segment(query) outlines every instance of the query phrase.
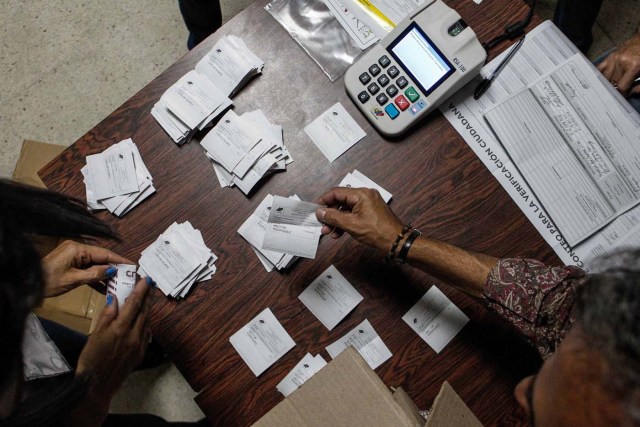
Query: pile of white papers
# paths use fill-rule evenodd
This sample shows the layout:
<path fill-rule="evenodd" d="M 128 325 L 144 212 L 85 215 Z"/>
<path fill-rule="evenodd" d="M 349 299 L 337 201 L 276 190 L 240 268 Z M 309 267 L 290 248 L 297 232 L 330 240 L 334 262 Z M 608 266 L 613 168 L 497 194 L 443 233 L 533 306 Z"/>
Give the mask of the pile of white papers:
<path fill-rule="evenodd" d="M 350 346 L 355 348 L 365 360 L 372 369 L 375 369 L 387 360 L 392 357 L 392 354 L 367 319 L 350 332 L 336 342 L 325 348 L 332 358 L 336 358 L 340 353 Z"/>
<path fill-rule="evenodd" d="M 469 318 L 442 293 L 436 286 L 432 286 L 426 294 L 403 316 L 403 320 L 431 347 L 438 353 L 443 349 L 468 322 Z"/>
<path fill-rule="evenodd" d="M 258 376 L 296 345 L 295 343 L 273 314 L 269 308 L 267 308 L 231 337 L 230 342 L 255 375 Z"/>
<path fill-rule="evenodd" d="M 264 66 L 264 62 L 248 49 L 242 40 L 236 36 L 230 35 L 222 38 L 207 55 L 198 62 L 195 69 L 188 73 L 166 91 L 151 110 L 152 115 L 177 144 L 182 144 L 188 141 L 197 130 L 202 130 L 233 103 L 229 98 L 236 94 L 247 82 L 251 78 L 261 72 Z"/>
<path fill-rule="evenodd" d="M 393 195 L 360 172 L 354 168 L 354 171 L 347 174 L 344 179 L 340 182 L 339 187 L 358 188 L 365 188 L 376 189 L 380 194 L 385 202 L 389 203 Z"/>
<path fill-rule="evenodd" d="M 362 296 L 332 264 L 331 266 L 309 285 L 302 293 L 299 298 L 303 303 L 322 323 L 327 329 L 331 330 L 359 304 L 363 300 Z"/>
<path fill-rule="evenodd" d="M 253 214 L 243 223 L 238 232 L 252 247 L 254 251 L 265 268 L 269 273 L 275 269 L 280 270 L 290 267 L 298 258 L 292 255 L 282 253 L 263 249 L 262 246 L 267 227 L 268 218 L 273 204 L 274 197 L 270 194 L 265 197 Z M 290 197 L 294 200 L 300 200 L 296 195 Z"/>
<path fill-rule="evenodd" d="M 216 270 L 214 263 L 218 259 L 215 255 L 205 244 L 200 231 L 196 230 L 188 221 L 181 224 L 173 223 L 155 242 L 142 252 L 139 262 L 140 267 L 137 273 L 141 276 L 150 276 L 156 283 L 158 288 L 166 295 L 178 299 L 184 298 L 195 283 L 211 279 Z"/>
<path fill-rule="evenodd" d="M 81 170 L 86 188 L 87 203 L 90 209 L 95 210 L 106 209 L 118 216 L 124 215 L 156 191 L 152 183 L 152 177 L 145 165 L 136 146 L 131 139 L 126 139 L 110 147 L 103 152 L 98 154 L 87 156 L 87 163 Z"/>
<path fill-rule="evenodd" d="M 331 162 L 332 162 L 367 135 L 365 132 L 351 116 L 340 102 L 338 102 L 326 111 L 319 117 L 309 124 L 304 130 L 314 143 L 327 158 Z"/>
<path fill-rule="evenodd" d="M 230 187 L 237 186 L 246 196 L 265 177 L 277 171 L 286 170 L 286 166 L 293 160 L 283 141 L 282 126 L 271 124 L 262 111 L 258 110 L 238 116 L 234 111 L 230 110 L 202 140 L 201 145 L 206 149 L 206 154 L 213 162 L 214 170 L 222 187 Z"/>
<path fill-rule="evenodd" d="M 277 390 L 285 397 L 288 397 L 292 392 L 296 390 L 327 364 L 325 360 L 319 354 L 314 357 L 308 352 L 304 357 L 291 371 L 277 386 Z"/>

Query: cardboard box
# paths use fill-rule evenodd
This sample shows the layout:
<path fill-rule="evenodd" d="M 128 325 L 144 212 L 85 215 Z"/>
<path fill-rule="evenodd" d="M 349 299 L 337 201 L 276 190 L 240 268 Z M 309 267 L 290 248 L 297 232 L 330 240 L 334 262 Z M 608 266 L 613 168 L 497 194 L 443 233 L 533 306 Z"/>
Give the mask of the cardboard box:
<path fill-rule="evenodd" d="M 431 410 L 426 423 L 419 413 L 417 407 L 405 392 L 399 388 L 393 392 L 389 390 L 356 350 L 349 348 L 323 368 L 297 390 L 274 408 L 254 425 L 258 427 L 302 426 L 307 427 L 334 426 L 366 426 L 433 427 L 478 427 L 482 425 L 450 386 L 445 382 Z"/>
<path fill-rule="evenodd" d="M 88 334 L 91 329 L 92 319 L 104 304 L 104 296 L 87 286 L 82 286 L 61 296 L 44 300 L 42 306 L 35 310 L 35 314 L 64 325 L 82 333 Z M 42 188 L 46 187 L 37 174 L 38 170 L 45 166 L 63 151 L 66 147 L 33 141 L 25 140 L 13 175 L 14 181 Z M 47 254 L 59 244 L 59 239 L 43 238 L 35 238 L 35 245 L 42 257 Z"/>

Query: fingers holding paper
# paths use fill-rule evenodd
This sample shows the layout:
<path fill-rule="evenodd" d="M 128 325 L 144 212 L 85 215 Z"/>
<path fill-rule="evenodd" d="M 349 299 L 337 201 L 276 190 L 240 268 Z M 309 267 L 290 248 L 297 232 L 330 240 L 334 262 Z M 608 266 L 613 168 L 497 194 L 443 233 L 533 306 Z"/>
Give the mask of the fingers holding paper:
<path fill-rule="evenodd" d="M 87 245 L 72 241 L 65 241 L 42 259 L 42 267 L 45 285 L 44 293 L 45 297 L 51 297 L 63 294 L 83 284 L 95 284 L 115 274 L 116 270 L 110 265 L 119 263 L 134 264 L 130 261 L 109 250 L 95 246 Z"/>
<path fill-rule="evenodd" d="M 387 205 L 377 190 L 362 188 L 347 188 L 337 187 L 332 189 L 319 198 L 318 204 L 329 206 L 317 210 L 316 214 L 319 220 L 323 222 L 322 233 L 326 235 L 330 234 L 335 238 L 340 237 L 342 231 L 346 232 L 362 244 L 387 252 L 404 226 Z"/>

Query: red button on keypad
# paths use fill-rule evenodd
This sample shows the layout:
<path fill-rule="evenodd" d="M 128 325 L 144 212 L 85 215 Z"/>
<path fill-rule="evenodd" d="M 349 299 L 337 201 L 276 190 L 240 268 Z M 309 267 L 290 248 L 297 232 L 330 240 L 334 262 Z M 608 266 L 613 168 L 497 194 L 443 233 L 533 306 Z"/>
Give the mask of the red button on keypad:
<path fill-rule="evenodd" d="M 401 111 L 405 111 L 410 105 L 409 101 L 406 99 L 404 95 L 400 95 L 395 99 L 395 103 Z"/>

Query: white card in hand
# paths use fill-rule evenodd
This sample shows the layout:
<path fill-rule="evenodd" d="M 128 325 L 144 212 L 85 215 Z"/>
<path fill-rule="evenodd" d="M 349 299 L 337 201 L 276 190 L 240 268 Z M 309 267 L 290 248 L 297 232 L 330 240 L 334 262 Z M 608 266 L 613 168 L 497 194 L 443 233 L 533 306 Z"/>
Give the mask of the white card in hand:
<path fill-rule="evenodd" d="M 135 286 L 137 276 L 136 275 L 136 265 L 122 264 L 113 265 L 117 270 L 116 275 L 110 278 L 107 283 L 107 295 L 111 294 L 115 296 L 118 304 L 118 309 L 121 310 L 123 305 L 133 290 Z"/>
<path fill-rule="evenodd" d="M 320 321 L 324 326 L 331 330 L 361 302 L 363 298 L 357 291 L 332 264 L 331 266 L 310 284 L 302 293 L 299 298 L 303 303 Z"/>
<path fill-rule="evenodd" d="M 424 341 L 438 353 L 443 349 L 464 326 L 470 319 L 457 307 L 434 285 L 429 290 L 402 318 Z"/>
<path fill-rule="evenodd" d="M 359 325 L 346 335 L 326 348 L 327 351 L 332 358 L 336 357 L 350 345 L 356 349 L 372 369 L 375 369 L 387 360 L 393 355 L 373 328 L 369 321 L 365 320 Z"/>
<path fill-rule="evenodd" d="M 327 364 L 320 354 L 314 357 L 308 352 L 304 357 L 276 387 L 279 392 L 285 397 L 287 397 L 296 390 Z"/>
<path fill-rule="evenodd" d="M 230 342 L 255 375 L 258 376 L 296 345 L 295 343 L 273 314 L 269 308 L 267 308 L 231 337 Z"/>
<path fill-rule="evenodd" d="M 341 103 L 338 102 L 306 127 L 305 131 L 328 160 L 332 162 L 367 135 L 363 130 L 348 113 Z"/>
<path fill-rule="evenodd" d="M 134 162 L 133 154 L 130 148 L 123 146 L 123 147 L 108 153 L 102 153 L 88 156 L 86 158 L 93 185 L 91 187 L 97 200 L 101 200 L 110 197 L 127 194 L 139 191 L 139 189 Z"/>
<path fill-rule="evenodd" d="M 262 247 L 264 249 L 312 259 L 315 257 L 320 236 L 322 223 L 318 222 L 315 211 L 322 206 L 315 204 L 278 196 L 274 196 L 272 207 L 269 216 L 266 230 Z"/>
<path fill-rule="evenodd" d="M 364 188 L 377 189 L 384 201 L 388 204 L 391 199 L 393 195 L 357 170 L 355 170 L 351 173 L 348 173 L 342 181 L 340 182 L 339 187 L 357 188 Z"/>

